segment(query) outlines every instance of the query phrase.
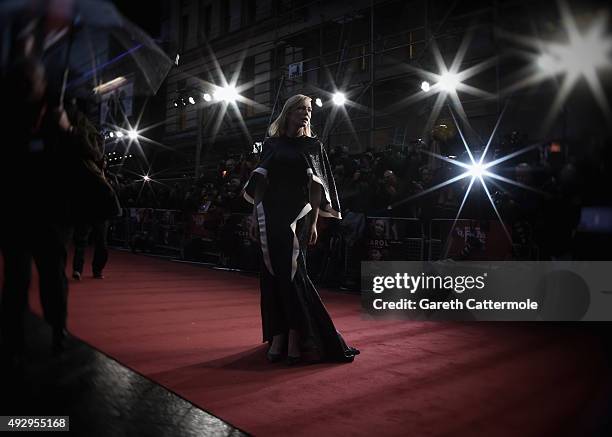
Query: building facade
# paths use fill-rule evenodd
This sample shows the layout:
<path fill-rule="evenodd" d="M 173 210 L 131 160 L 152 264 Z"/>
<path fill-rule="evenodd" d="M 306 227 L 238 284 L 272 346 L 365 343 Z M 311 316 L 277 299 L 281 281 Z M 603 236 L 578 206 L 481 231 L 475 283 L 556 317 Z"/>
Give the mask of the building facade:
<path fill-rule="evenodd" d="M 475 131 L 490 131 L 504 105 L 499 91 L 507 86 L 517 59 L 500 57 L 505 41 L 499 35 L 505 32 L 519 32 L 528 24 L 520 20 L 527 8 L 536 15 L 538 6 L 545 17 L 551 5 L 541 2 L 483 0 L 472 2 L 373 0 L 295 2 L 290 0 L 182 0 L 169 6 L 167 21 L 170 44 L 177 56 L 177 64 L 166 80 L 166 122 L 163 143 L 182 155 L 184 168 L 193 170 L 211 164 L 218 155 L 251 152 L 255 143 L 263 140 L 269 123 L 280 110 L 286 98 L 298 92 L 322 99 L 322 107 L 313 106 L 313 128 L 326 144 L 346 147 L 351 152 L 380 149 L 392 145 L 406 145 L 430 134 L 433 125 L 452 122 L 445 101 L 436 104 L 436 96 L 422 98 L 421 83 L 430 77 L 422 72 L 440 73 L 440 60 L 450 69 L 459 52 L 463 54 L 457 67 L 463 70 L 478 66 L 480 72 L 472 78 L 483 92 L 479 94 L 459 94 L 464 112 Z M 228 83 L 234 85 L 242 98 L 234 106 L 203 99 Z M 342 109 L 332 104 L 332 95 L 339 91 L 346 95 L 348 102 Z M 528 119 L 520 126 L 529 131 L 532 119 Z"/>

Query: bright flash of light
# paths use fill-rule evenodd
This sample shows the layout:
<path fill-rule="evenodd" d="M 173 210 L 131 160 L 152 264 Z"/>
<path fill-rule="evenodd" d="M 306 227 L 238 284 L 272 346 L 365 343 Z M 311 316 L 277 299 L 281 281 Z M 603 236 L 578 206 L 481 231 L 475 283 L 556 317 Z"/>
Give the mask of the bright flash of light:
<path fill-rule="evenodd" d="M 458 74 L 450 72 L 444 72 L 440 77 L 437 83 L 442 90 L 448 92 L 456 92 L 457 88 L 460 83 Z"/>
<path fill-rule="evenodd" d="M 559 68 L 559 60 L 552 55 L 548 53 L 542 53 L 537 59 L 537 64 L 540 69 L 545 72 L 551 73 Z"/>
<path fill-rule="evenodd" d="M 172 149 L 152 139 L 145 136 L 147 131 L 155 128 L 160 125 L 166 123 L 164 121 L 145 127 L 139 126 L 141 119 L 146 107 L 146 100 L 137 117 L 136 121 L 133 126 L 128 119 L 124 116 L 124 125 L 120 126 L 112 125 L 112 128 L 115 129 L 115 137 L 120 138 L 127 137 L 128 139 L 123 157 L 117 159 L 123 163 L 126 158 L 132 157 L 132 148 L 134 148 L 139 156 L 148 164 L 148 160 L 144 150 L 143 149 L 141 143 L 145 142 L 171 151 Z"/>
<path fill-rule="evenodd" d="M 544 121 L 542 128 L 544 132 L 548 129 L 566 102 L 568 97 L 579 81 L 585 80 L 592 94 L 605 116 L 612 121 L 612 112 L 600 79 L 604 71 L 612 69 L 612 36 L 606 33 L 608 13 L 601 13 L 586 26 L 579 29 L 574 16 L 565 1 L 560 1 L 561 23 L 565 38 L 564 42 L 546 40 L 509 34 L 509 38 L 527 46 L 533 51 L 528 55 L 533 56 L 534 61 L 525 77 L 508 88 L 504 93 L 509 93 L 554 77 L 561 77 L 561 82 L 553 103 Z"/>
<path fill-rule="evenodd" d="M 188 99 L 189 103 L 193 105 L 195 105 L 195 103 L 196 103 L 194 98 L 191 95 Z"/>
<path fill-rule="evenodd" d="M 115 135 L 114 132 L 110 131 L 112 132 L 109 132 L 109 136 L 110 138 L 114 138 Z"/>
<path fill-rule="evenodd" d="M 485 169 L 484 165 L 478 162 L 474 162 L 476 163 L 469 164 L 469 173 L 472 178 L 480 178 L 484 175 Z"/>
<path fill-rule="evenodd" d="M 267 81 L 263 76 L 257 76 L 246 81 L 240 81 L 241 76 L 245 72 L 242 66 L 247 56 L 247 47 L 243 49 L 233 74 L 227 77 L 212 47 L 206 43 L 206 48 L 212 64 L 212 72 L 215 79 L 214 83 L 196 77 L 199 89 L 208 91 L 201 96 L 207 102 L 214 100 L 217 104 L 210 108 L 211 112 L 205 128 L 206 140 L 211 143 L 215 142 L 227 114 L 232 115 L 232 120 L 237 122 L 247 142 L 252 145 L 253 138 L 244 120 L 241 108 L 252 107 L 264 112 L 271 112 L 271 108 L 245 96 L 246 92 L 258 85 Z M 237 85 L 239 81 L 243 83 Z"/>
<path fill-rule="evenodd" d="M 337 92 L 333 95 L 332 101 L 333 99 L 334 104 L 340 106 L 344 105 L 346 101 L 346 98 L 344 94 L 345 93 Z"/>
<path fill-rule="evenodd" d="M 583 76 L 587 78 L 593 75 L 598 70 L 610 66 L 609 52 L 612 47 L 610 38 L 604 35 L 605 30 L 601 24 L 597 23 L 583 34 L 578 31 L 573 24 L 566 25 L 569 38 L 568 44 L 548 44 L 538 59 L 538 66 L 543 69 L 546 73 L 553 74 L 565 73 L 569 76 Z"/>
<path fill-rule="evenodd" d="M 323 102 L 322 102 L 321 98 L 317 98 L 315 99 L 315 103 L 318 107 L 322 107 L 323 106 Z"/>
<path fill-rule="evenodd" d="M 517 156 L 533 149 L 536 145 L 531 145 L 500 158 L 485 163 L 485 158 L 492 140 L 495 136 L 501 120 L 505 111 L 505 108 L 500 115 L 493 129 L 482 154 L 479 159 L 475 159 L 459 125 L 452 112 L 456 126 L 469 157 L 469 162 L 465 163 L 445 156 L 430 152 L 425 152 L 432 156 L 461 168 L 464 171 L 458 175 L 399 202 L 392 205 L 393 208 L 461 180 L 468 178 L 470 179 L 464 194 L 462 201 L 455 218 L 450 232 L 453 231 L 464 207 L 474 184 L 479 183 L 482 187 L 506 235 L 510 242 L 512 241 L 510 234 L 506 227 L 491 195 L 486 181 L 489 178 L 505 182 L 512 185 L 525 189 L 530 190 L 542 195 L 546 194 L 529 186 L 504 177 L 495 173 L 493 167 Z M 449 237 L 446 241 L 450 241 Z"/>
<path fill-rule="evenodd" d="M 239 95 L 235 87 L 230 85 L 217 89 L 213 94 L 214 99 L 218 101 L 224 101 L 230 103 L 234 102 L 239 99 Z"/>
<path fill-rule="evenodd" d="M 423 127 L 423 132 L 428 131 L 437 119 L 443 107 L 448 100 L 452 107 L 460 116 L 463 121 L 468 121 L 459 96 L 459 92 L 486 99 L 494 97 L 491 93 L 465 83 L 470 79 L 496 64 L 497 58 L 490 58 L 462 70 L 462 66 L 470 41 L 470 35 L 467 35 L 462 41 L 450 65 L 445 62 L 435 41 L 431 42 L 432 52 L 436 67 L 436 71 L 428 71 L 409 64 L 403 64 L 403 67 L 425 79 L 421 84 L 420 90 L 385 109 L 391 112 L 435 95 L 435 100 L 428 120 Z"/>
<path fill-rule="evenodd" d="M 151 179 L 148 175 L 144 175 L 143 177 L 143 181 L 146 182 L 152 181 L 151 180 Z"/>

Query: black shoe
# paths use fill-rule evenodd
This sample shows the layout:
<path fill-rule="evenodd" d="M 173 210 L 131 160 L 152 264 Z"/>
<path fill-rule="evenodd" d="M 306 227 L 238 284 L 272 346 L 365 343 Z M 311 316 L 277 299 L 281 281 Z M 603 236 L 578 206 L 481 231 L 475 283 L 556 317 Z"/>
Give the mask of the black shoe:
<path fill-rule="evenodd" d="M 286 364 L 289 366 L 292 366 L 298 364 L 302 362 L 302 357 L 300 356 L 292 356 L 288 355 L 286 360 Z"/>
<path fill-rule="evenodd" d="M 81 278 L 81 273 L 77 271 L 74 271 L 72 275 L 72 278 L 75 280 L 79 281 Z"/>
<path fill-rule="evenodd" d="M 275 363 L 281 360 L 283 356 L 283 354 L 281 353 L 273 353 L 269 352 L 266 354 L 267 360 L 271 363 Z"/>
<path fill-rule="evenodd" d="M 99 279 L 104 279 L 104 275 L 100 272 L 94 272 L 93 275 L 94 278 Z"/>

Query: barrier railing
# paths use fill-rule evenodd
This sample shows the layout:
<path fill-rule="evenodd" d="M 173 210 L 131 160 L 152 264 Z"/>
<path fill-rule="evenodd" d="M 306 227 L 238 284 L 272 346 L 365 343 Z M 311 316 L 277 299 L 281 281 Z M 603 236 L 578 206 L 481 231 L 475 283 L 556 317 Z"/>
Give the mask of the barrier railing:
<path fill-rule="evenodd" d="M 122 217 L 111 220 L 109 228 L 109 243 L 136 251 L 140 250 L 150 252 L 181 252 L 183 244 L 184 226 L 183 212 L 176 210 L 164 210 L 145 208 L 124 208 Z"/>
<path fill-rule="evenodd" d="M 379 217 L 367 217 L 366 243 L 367 251 L 367 260 L 374 261 L 384 261 L 388 260 L 399 261 L 422 260 L 424 256 L 425 240 L 425 236 L 421 219 L 413 218 Z"/>
<path fill-rule="evenodd" d="M 219 265 L 226 268 L 235 269 L 246 271 L 259 271 L 260 251 L 258 245 L 249 238 L 249 228 L 252 218 L 252 214 L 236 213 L 232 213 L 224 217 L 224 221 L 218 233 Z"/>
<path fill-rule="evenodd" d="M 446 258 L 473 260 L 506 260 L 512 258 L 512 244 L 509 240 L 500 222 L 495 220 L 449 219 L 432 219 L 430 223 L 428 245 L 428 260 L 436 260 Z M 512 231 L 507 229 L 510 234 Z"/>
<path fill-rule="evenodd" d="M 342 221 L 327 219 L 319 220 L 319 239 L 316 246 L 307 248 L 307 264 L 314 280 L 330 285 L 358 288 L 361 261 L 387 261 L 436 260 L 444 258 L 483 260 L 502 260 L 520 256 L 533 257 L 537 250 L 534 245 L 510 244 L 501 223 L 495 220 L 445 219 L 434 219 L 426 223 L 417 218 L 369 217 L 362 214 L 348 212 Z M 136 251 L 170 254 L 183 259 L 211 263 L 220 267 L 248 271 L 258 271 L 260 264 L 260 251 L 258 245 L 249 238 L 248 231 L 251 218 L 250 214 L 227 213 L 221 210 L 185 214 L 181 211 L 140 208 L 129 208 L 124 210 L 124 215 L 112 221 L 109 231 L 109 243 Z"/>
<path fill-rule="evenodd" d="M 379 217 L 372 216 L 367 217 L 363 214 L 349 213 L 345 217 L 342 224 L 338 249 L 341 253 L 340 259 L 341 263 L 340 275 L 341 286 L 346 289 L 359 290 L 361 261 L 399 261 L 420 260 L 424 259 L 425 249 L 425 236 L 422 220 L 414 218 Z"/>

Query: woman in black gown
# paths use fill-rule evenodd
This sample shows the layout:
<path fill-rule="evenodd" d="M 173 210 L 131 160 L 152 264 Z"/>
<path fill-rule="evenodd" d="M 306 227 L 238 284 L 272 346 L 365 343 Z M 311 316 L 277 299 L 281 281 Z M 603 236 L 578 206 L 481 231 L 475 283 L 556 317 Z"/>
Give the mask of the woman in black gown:
<path fill-rule="evenodd" d="M 250 230 L 252 238 L 260 240 L 263 262 L 260 279 L 263 338 L 270 345 L 267 356 L 271 362 L 280 360 L 286 351 L 288 364 L 294 364 L 303 359 L 310 361 L 324 360 L 350 362 L 360 351 L 347 345 L 333 323 L 307 273 L 305 258 L 307 245 L 316 243 L 317 235 L 316 227 L 318 216 L 341 218 L 339 202 L 329 162 L 323 145 L 310 131 L 311 99 L 303 95 L 295 95 L 287 100 L 280 115 L 270 126 L 269 135 L 263 145 L 261 160 L 244 188 L 244 196 L 253 206 L 253 224 Z"/>

